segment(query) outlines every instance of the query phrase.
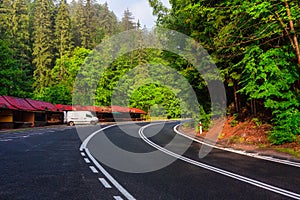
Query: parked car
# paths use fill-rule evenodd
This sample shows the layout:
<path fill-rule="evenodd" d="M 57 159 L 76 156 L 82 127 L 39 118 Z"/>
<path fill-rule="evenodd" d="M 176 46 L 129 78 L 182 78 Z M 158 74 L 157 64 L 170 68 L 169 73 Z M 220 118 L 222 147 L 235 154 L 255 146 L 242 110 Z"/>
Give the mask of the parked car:
<path fill-rule="evenodd" d="M 69 111 L 66 113 L 66 117 L 67 123 L 68 125 L 72 126 L 80 124 L 89 124 L 96 125 L 99 121 L 98 119 L 93 112 L 89 111 Z"/>

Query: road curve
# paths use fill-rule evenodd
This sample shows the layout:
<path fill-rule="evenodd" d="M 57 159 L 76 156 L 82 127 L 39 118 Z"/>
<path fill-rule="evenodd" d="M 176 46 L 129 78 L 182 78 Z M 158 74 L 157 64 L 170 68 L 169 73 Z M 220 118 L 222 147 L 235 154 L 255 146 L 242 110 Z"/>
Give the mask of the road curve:
<path fill-rule="evenodd" d="M 299 168 L 241 155 L 218 149 L 213 149 L 205 158 L 201 159 L 197 156 L 202 144 L 196 142 L 192 142 L 191 146 L 181 155 L 176 154 L 180 144 L 173 145 L 172 149 L 166 149 L 167 145 L 176 135 L 172 128 L 179 122 L 172 122 L 170 123 L 165 123 L 163 128 L 154 135 L 151 132 L 156 131 L 158 124 L 149 125 L 146 123 L 142 123 L 138 126 L 133 126 L 129 124 L 122 125 L 121 129 L 117 126 L 111 126 L 90 135 L 82 144 L 80 150 L 85 152 L 88 151 L 94 164 L 98 169 L 102 167 L 114 180 L 108 179 L 121 193 L 120 197 L 128 199 L 238 199 L 283 199 L 287 198 L 300 199 L 300 189 L 296 186 L 300 184 L 299 172 Z M 112 166 L 108 166 L 101 162 L 103 154 L 100 153 L 110 154 L 110 149 L 101 149 L 101 143 L 106 137 L 117 147 L 132 152 L 140 154 L 142 153 L 160 151 L 164 156 L 175 157 L 178 159 L 168 166 L 153 172 L 135 174 L 121 171 Z M 137 162 L 131 157 L 128 162 L 134 163 L 136 167 L 144 167 L 142 163 Z M 191 140 L 188 138 L 182 137 L 182 140 Z M 130 135 L 125 133 L 130 131 Z M 111 157 L 118 156 L 112 154 Z"/>

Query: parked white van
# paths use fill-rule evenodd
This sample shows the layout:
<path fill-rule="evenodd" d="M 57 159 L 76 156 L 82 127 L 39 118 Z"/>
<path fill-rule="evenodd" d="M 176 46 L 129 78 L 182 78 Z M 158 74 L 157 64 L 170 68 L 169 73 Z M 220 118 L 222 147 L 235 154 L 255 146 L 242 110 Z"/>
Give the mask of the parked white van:
<path fill-rule="evenodd" d="M 99 120 L 98 119 L 93 112 L 89 111 L 68 111 L 66 114 L 66 120 L 68 125 L 73 126 L 79 124 L 90 124 L 95 125 L 97 124 Z"/>

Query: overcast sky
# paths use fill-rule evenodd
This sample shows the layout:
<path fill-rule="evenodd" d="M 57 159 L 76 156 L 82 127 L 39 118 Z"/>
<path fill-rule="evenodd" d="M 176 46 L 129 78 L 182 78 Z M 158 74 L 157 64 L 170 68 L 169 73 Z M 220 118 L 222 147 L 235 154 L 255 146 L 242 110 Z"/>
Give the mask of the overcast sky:
<path fill-rule="evenodd" d="M 139 18 L 141 25 L 142 23 L 142 27 L 146 24 L 147 28 L 151 28 L 156 25 L 155 24 L 155 18 L 152 14 L 152 9 L 149 5 L 149 4 L 148 0 L 98 0 L 98 2 L 102 4 L 106 2 L 108 3 L 109 9 L 113 11 L 115 13 L 119 20 L 121 20 L 123 16 L 124 10 L 128 9 L 132 12 L 136 22 Z M 161 2 L 163 2 L 166 7 L 170 7 L 169 1 L 167 0 L 161 0 Z"/>

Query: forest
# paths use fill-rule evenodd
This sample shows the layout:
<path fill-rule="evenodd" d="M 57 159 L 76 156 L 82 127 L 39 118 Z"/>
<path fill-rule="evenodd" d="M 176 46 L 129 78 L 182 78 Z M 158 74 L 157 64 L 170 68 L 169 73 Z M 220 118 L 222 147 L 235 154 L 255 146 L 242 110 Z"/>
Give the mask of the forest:
<path fill-rule="evenodd" d="M 169 0 L 171 8 L 167 8 L 158 0 L 149 0 L 149 4 L 153 9 L 153 13 L 157 18 L 157 27 L 175 30 L 192 38 L 206 49 L 218 68 L 226 89 L 227 101 L 227 115 L 232 115 L 241 121 L 250 118 L 256 118 L 262 123 L 267 123 L 273 125 L 269 133 L 269 140 L 274 144 L 281 144 L 296 141 L 300 133 L 300 80 L 299 76 L 300 68 L 300 51 L 298 42 L 300 30 L 300 5 L 299 0 Z M 53 103 L 72 104 L 73 88 L 77 73 L 97 45 L 106 39 L 119 33 L 133 29 L 142 34 L 151 34 L 135 20 L 133 15 L 128 9 L 124 10 L 123 18 L 119 21 L 107 4 L 99 4 L 91 0 L 84 1 L 80 0 L 68 3 L 63 0 L 59 2 L 51 0 L 0 0 L 0 95 L 7 95 L 19 97 L 28 97 Z M 207 128 L 210 123 L 211 114 L 209 97 L 205 82 L 194 66 L 183 58 L 173 53 L 161 50 L 137 48 L 137 50 L 123 55 L 114 60 L 99 81 L 95 97 L 95 105 L 111 105 L 112 97 L 114 88 L 126 73 L 137 66 L 147 62 L 157 66 L 160 62 L 170 66 L 184 76 L 193 88 L 201 105 L 199 109 L 201 120 Z M 181 116 L 179 107 L 180 101 L 171 90 L 157 83 L 153 83 L 142 86 L 132 92 L 128 106 L 140 108 L 152 114 L 160 115 L 164 113 L 169 118 L 176 118 Z M 146 79 L 146 72 L 140 69 L 141 79 Z M 132 85 L 137 84 L 133 80 Z"/>

